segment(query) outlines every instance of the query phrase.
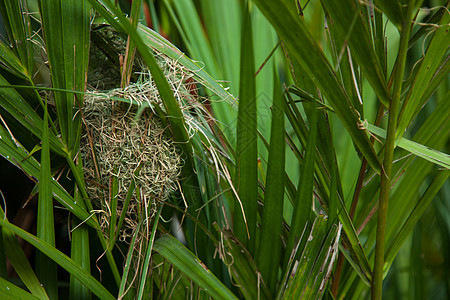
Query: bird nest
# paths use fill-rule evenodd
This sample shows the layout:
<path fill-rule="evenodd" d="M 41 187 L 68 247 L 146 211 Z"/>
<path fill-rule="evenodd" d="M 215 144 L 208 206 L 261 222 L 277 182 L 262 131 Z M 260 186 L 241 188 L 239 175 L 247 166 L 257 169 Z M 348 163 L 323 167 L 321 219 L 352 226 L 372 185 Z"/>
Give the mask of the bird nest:
<path fill-rule="evenodd" d="M 177 188 L 182 164 L 182 154 L 170 135 L 170 129 L 155 112 L 164 113 L 164 108 L 155 84 L 148 70 L 143 69 L 139 81 L 123 89 L 114 89 L 106 93 L 94 89 L 85 97 L 83 107 L 84 130 L 81 140 L 81 152 L 84 163 L 84 172 L 89 196 L 99 209 L 99 221 L 105 235 L 109 235 L 111 226 L 119 229 L 116 234 L 121 241 L 129 242 L 139 222 L 148 225 L 155 213 L 158 203 L 166 201 Z M 191 92 L 193 76 L 175 61 L 159 54 L 158 59 L 161 66 L 187 121 L 188 131 L 196 130 L 189 126 L 193 118 L 189 112 L 195 104 Z M 115 216 L 125 215 L 123 225 L 116 221 L 119 217 L 111 218 Z"/>

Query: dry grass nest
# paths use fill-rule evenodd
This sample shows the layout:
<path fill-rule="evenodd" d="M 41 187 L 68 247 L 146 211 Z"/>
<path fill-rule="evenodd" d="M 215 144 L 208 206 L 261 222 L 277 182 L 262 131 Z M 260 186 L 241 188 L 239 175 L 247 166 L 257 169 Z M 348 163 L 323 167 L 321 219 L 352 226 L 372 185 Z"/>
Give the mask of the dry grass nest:
<path fill-rule="evenodd" d="M 183 163 L 180 151 L 170 135 L 170 128 L 163 126 L 159 117 L 154 111 L 155 104 L 164 110 L 159 94 L 148 70 L 143 69 L 138 82 L 134 83 L 123 89 L 115 89 L 105 93 L 93 89 L 84 99 L 83 111 L 84 127 L 81 142 L 81 152 L 83 157 L 85 178 L 89 195 L 98 208 L 100 224 L 106 236 L 109 232 L 112 212 L 115 206 L 117 218 L 126 210 L 124 222 L 118 233 L 119 240 L 128 242 L 139 222 L 147 226 L 155 213 L 158 203 L 166 201 L 173 191 L 177 189 L 180 172 Z M 188 80 L 193 76 L 176 62 L 160 54 L 158 60 L 185 115 L 190 132 L 196 129 L 191 127 L 193 117 L 189 113 L 195 103 L 191 92 L 192 82 Z M 128 194 L 132 185 L 136 185 L 130 199 Z M 111 195 L 116 195 L 114 200 Z"/>

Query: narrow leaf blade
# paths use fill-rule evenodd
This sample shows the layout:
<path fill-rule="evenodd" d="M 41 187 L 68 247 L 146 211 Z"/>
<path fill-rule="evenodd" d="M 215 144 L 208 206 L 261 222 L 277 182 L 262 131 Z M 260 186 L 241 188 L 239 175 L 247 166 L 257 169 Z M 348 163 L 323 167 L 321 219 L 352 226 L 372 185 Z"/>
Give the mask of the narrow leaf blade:
<path fill-rule="evenodd" d="M 244 13 L 244 18 L 242 28 L 241 51 L 240 95 L 238 112 L 236 152 L 236 176 L 235 180 L 237 187 L 239 199 L 236 199 L 234 206 L 234 231 L 238 239 L 253 253 L 255 245 L 256 231 L 257 207 L 257 189 L 258 185 L 257 162 L 257 115 L 256 92 L 256 85 L 254 75 L 255 72 L 251 22 L 249 13 L 246 6 Z"/>
<path fill-rule="evenodd" d="M 161 254 L 177 268 L 206 291 L 209 295 L 215 299 L 237 299 L 235 295 L 224 286 L 222 282 L 217 279 L 205 266 L 205 265 L 177 240 L 173 236 L 165 235 L 155 241 L 154 250 Z"/>
<path fill-rule="evenodd" d="M 91 275 L 85 271 L 71 259 L 61 252 L 52 246 L 18 227 L 0 218 L 0 226 L 13 232 L 35 247 L 40 251 L 45 254 L 67 271 L 75 276 L 96 295 L 101 299 L 115 299 L 108 290 L 104 287 Z"/>
<path fill-rule="evenodd" d="M 48 124 L 49 114 L 45 109 L 44 116 L 43 137 L 42 141 L 41 158 L 41 167 L 39 181 L 38 212 L 37 217 L 37 236 L 51 245 L 55 247 L 55 233 L 53 208 L 52 177 L 50 161 L 49 131 Z M 58 298 L 57 275 L 57 268 L 56 264 L 40 252 L 36 252 L 36 272 L 48 294 L 50 298 Z"/>

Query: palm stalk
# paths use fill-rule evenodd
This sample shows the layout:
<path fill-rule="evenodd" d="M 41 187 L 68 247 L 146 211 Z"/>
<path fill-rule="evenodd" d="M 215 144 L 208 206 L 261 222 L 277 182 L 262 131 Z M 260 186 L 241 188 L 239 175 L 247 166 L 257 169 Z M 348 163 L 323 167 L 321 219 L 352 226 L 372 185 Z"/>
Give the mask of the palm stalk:
<path fill-rule="evenodd" d="M 381 299 L 382 295 L 382 285 L 384 273 L 385 241 L 385 232 L 389 198 L 392 184 L 392 169 L 395 145 L 397 133 L 397 122 L 400 105 L 400 101 L 403 82 L 408 44 L 411 28 L 410 22 L 414 8 L 413 1 L 409 1 L 406 17 L 402 24 L 400 32 L 400 45 L 397 60 L 396 70 L 394 80 L 394 86 L 392 96 L 389 107 L 389 116 L 386 141 L 384 147 L 383 171 L 381 175 L 380 198 L 378 208 L 377 232 L 376 236 L 375 259 L 371 294 L 373 299 Z"/>

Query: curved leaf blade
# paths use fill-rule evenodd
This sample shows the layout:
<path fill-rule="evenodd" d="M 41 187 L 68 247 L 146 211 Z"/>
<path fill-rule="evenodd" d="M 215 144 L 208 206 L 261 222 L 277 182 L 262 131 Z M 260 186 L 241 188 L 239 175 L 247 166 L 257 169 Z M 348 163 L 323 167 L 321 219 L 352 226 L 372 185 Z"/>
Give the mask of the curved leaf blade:
<path fill-rule="evenodd" d="M 215 299 L 237 299 L 235 295 L 209 270 L 206 267 L 195 255 L 186 248 L 175 238 L 166 234 L 154 242 L 154 250 L 161 254 L 177 268 L 202 288 Z"/>
<path fill-rule="evenodd" d="M 28 151 L 14 139 L 13 139 L 9 133 L 4 127 L 0 125 L 0 153 L 4 158 L 17 167 L 30 177 L 35 179 L 40 177 L 41 167 L 34 157 L 29 155 Z M 90 226 L 97 229 L 99 228 L 98 224 L 87 212 L 81 205 L 74 201 L 74 200 L 70 195 L 56 180 L 52 179 L 52 189 L 54 197 L 57 201 L 75 215 L 82 220 L 85 220 L 85 223 Z"/>
<path fill-rule="evenodd" d="M 0 278 L 0 293 L 2 297 L 2 299 L 7 300 L 15 300 L 19 299 L 28 300 L 34 300 L 43 299 L 41 298 L 33 295 L 29 293 L 8 281 L 1 277 Z"/>
<path fill-rule="evenodd" d="M 306 73 L 314 82 L 329 102 L 347 130 L 355 143 L 370 165 L 377 173 L 381 173 L 381 164 L 367 134 L 358 128 L 361 122 L 360 117 L 357 112 L 352 106 L 344 89 L 333 70 L 322 49 L 314 39 L 309 31 L 303 19 L 298 17 L 296 13 L 295 3 L 287 0 L 274 2 L 269 0 L 256 0 L 255 2 L 263 13 L 272 24 L 289 49 L 296 50 L 291 52 L 294 57 L 300 64 Z"/>
<path fill-rule="evenodd" d="M 13 232 L 35 247 L 35 248 L 45 254 L 60 266 L 73 275 L 92 291 L 96 295 L 101 299 L 115 299 L 112 294 L 93 277 L 78 265 L 71 259 L 61 252 L 52 246 L 33 235 L 14 225 L 0 218 L 0 226 Z"/>
<path fill-rule="evenodd" d="M 44 288 L 37 277 L 32 268 L 16 237 L 12 231 L 6 228 L 2 229 L 5 252 L 19 277 L 32 294 L 42 299 L 49 299 L 46 292 Z M 3 219 L 5 218 L 4 211 L 0 207 L 0 218 Z"/>

